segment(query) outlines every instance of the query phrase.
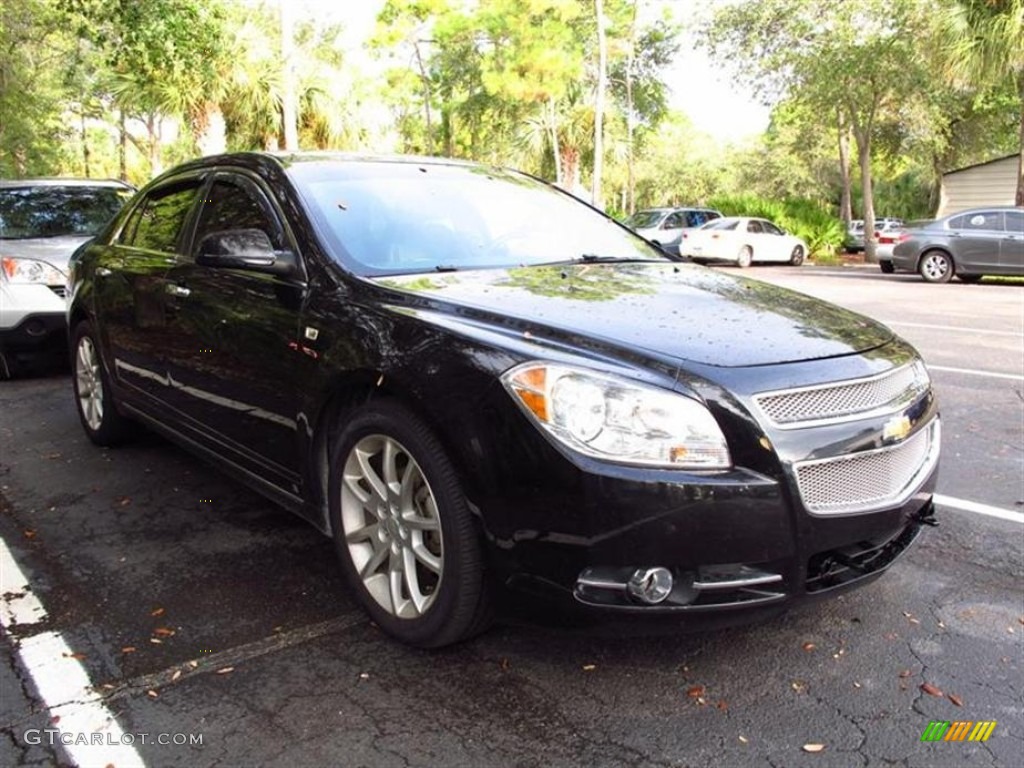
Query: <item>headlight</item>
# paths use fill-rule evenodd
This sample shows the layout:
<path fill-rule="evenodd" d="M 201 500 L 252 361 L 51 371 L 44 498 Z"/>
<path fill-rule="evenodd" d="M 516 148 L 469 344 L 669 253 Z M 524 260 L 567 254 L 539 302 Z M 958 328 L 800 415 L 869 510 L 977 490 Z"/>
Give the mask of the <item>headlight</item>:
<path fill-rule="evenodd" d="M 28 284 L 61 285 L 65 284 L 65 277 L 62 272 L 46 262 L 36 260 L 10 257 L 2 257 L 0 261 L 0 271 L 5 279 L 11 284 Z"/>
<path fill-rule="evenodd" d="M 561 443 L 585 455 L 609 461 L 665 468 L 722 469 L 732 466 L 725 438 L 715 419 L 703 404 L 683 395 L 586 370 L 542 363 L 527 363 L 507 371 L 501 378 L 505 387 L 532 420 Z"/>

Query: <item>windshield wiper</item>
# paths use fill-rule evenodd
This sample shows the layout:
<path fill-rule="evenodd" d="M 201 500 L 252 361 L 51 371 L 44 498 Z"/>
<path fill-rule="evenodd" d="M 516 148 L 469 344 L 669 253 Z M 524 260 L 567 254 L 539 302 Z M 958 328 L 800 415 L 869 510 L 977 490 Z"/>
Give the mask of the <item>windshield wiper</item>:
<path fill-rule="evenodd" d="M 434 271 L 441 273 L 448 272 L 454 272 L 459 270 L 459 268 L 453 265 L 446 265 L 440 264 L 434 266 Z"/>
<path fill-rule="evenodd" d="M 639 257 L 608 256 L 604 256 L 593 254 L 582 254 L 581 256 L 574 258 L 529 264 L 524 266 L 563 266 L 579 264 L 604 263 L 663 263 L 663 261 L 672 261 L 667 257 L 664 259 L 651 259 Z"/>

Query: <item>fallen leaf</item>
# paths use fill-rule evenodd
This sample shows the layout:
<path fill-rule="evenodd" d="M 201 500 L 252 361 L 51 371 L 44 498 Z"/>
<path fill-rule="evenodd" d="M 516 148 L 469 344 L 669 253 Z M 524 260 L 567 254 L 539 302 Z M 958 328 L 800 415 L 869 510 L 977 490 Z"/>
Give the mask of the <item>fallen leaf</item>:
<path fill-rule="evenodd" d="M 721 711 L 728 711 L 728 703 L 723 700 L 719 700 L 716 705 L 716 708 Z"/>
<path fill-rule="evenodd" d="M 696 685 L 689 688 L 686 693 L 688 697 L 693 698 L 698 698 L 703 696 L 706 692 L 706 687 L 703 685 Z"/>
<path fill-rule="evenodd" d="M 147 695 L 153 698 L 157 698 L 159 694 L 154 690 L 150 689 L 151 690 L 147 690 Z"/>
<path fill-rule="evenodd" d="M 741 735 L 738 738 L 741 743 L 745 744 L 749 743 L 749 741 L 745 736 Z"/>
<path fill-rule="evenodd" d="M 947 697 L 955 706 L 959 707 L 963 707 L 963 702 L 961 698 L 955 694 L 947 694 Z"/>
<path fill-rule="evenodd" d="M 195 669 L 199 667 L 198 661 L 194 660 L 190 660 L 188 663 L 191 668 Z"/>
<path fill-rule="evenodd" d="M 918 619 L 911 617 L 908 621 L 912 624 L 920 624 L 920 622 Z"/>
<path fill-rule="evenodd" d="M 859 682 L 854 680 L 853 687 L 858 689 L 862 688 L 862 684 Z"/>
<path fill-rule="evenodd" d="M 910 677 L 912 673 L 910 669 L 905 669 L 900 672 L 898 676 L 901 678 L 905 678 Z"/>
<path fill-rule="evenodd" d="M 502 658 L 500 662 L 500 667 L 503 671 L 507 671 L 510 667 L 510 661 L 506 658 Z"/>
<path fill-rule="evenodd" d="M 582 666 L 582 670 L 585 671 L 592 671 L 596 669 L 596 665 L 594 664 L 586 664 Z"/>
<path fill-rule="evenodd" d="M 170 637 L 175 635 L 175 630 L 165 627 L 158 627 L 153 630 L 153 634 L 160 637 Z"/>
<path fill-rule="evenodd" d="M 52 453 L 45 455 L 45 458 L 49 460 L 53 460 L 61 458 L 61 453 L 57 452 L 53 453 Z"/>
<path fill-rule="evenodd" d="M 34 538 L 37 534 L 36 530 L 31 529 L 27 529 L 22 533 L 26 538 L 30 539 Z"/>
<path fill-rule="evenodd" d="M 359 675 L 360 679 L 366 680 L 370 678 L 370 677 L 369 673 L 364 672 Z"/>
<path fill-rule="evenodd" d="M 940 689 L 928 683 L 922 683 L 920 688 L 923 692 L 936 697 L 942 697 L 943 693 Z"/>
<path fill-rule="evenodd" d="M 819 743 L 809 743 L 803 745 L 802 749 L 806 752 L 811 753 L 819 753 L 825 750 L 826 745 Z"/>
<path fill-rule="evenodd" d="M 1022 616 L 1018 618 L 1018 622 L 1023 625 L 1024 625 L 1024 616 Z"/>
<path fill-rule="evenodd" d="M 800 680 L 791 682 L 791 688 L 796 692 L 800 693 L 804 693 L 807 689 L 807 682 Z"/>
<path fill-rule="evenodd" d="M 216 674 L 221 675 L 230 673 L 234 671 L 234 667 L 230 666 L 216 670 Z"/>
<path fill-rule="evenodd" d="M 71 658 L 80 661 L 86 660 L 86 654 L 79 652 L 78 652 L 67 655 Z"/>
<path fill-rule="evenodd" d="M 912 616 L 913 615 L 909 612 L 905 611 L 902 612 L 905 618 L 911 618 Z"/>
<path fill-rule="evenodd" d="M 884 635 L 884 639 L 891 641 L 898 639 L 899 637 L 898 633 L 893 633 L 891 632 Z"/>
<path fill-rule="evenodd" d="M 131 498 L 126 496 L 125 497 L 121 497 L 117 500 L 118 506 L 126 506 L 131 504 Z"/>
<path fill-rule="evenodd" d="M 116 687 L 112 684 L 106 683 L 101 686 L 104 690 L 112 690 Z"/>
<path fill-rule="evenodd" d="M 698 706 L 704 706 L 707 704 L 707 700 L 702 696 L 696 698 L 696 702 Z"/>
<path fill-rule="evenodd" d="M 802 647 L 804 651 L 810 652 L 816 649 L 816 644 L 808 641 L 804 643 Z"/>
<path fill-rule="evenodd" d="M 945 624 L 941 621 L 938 621 L 937 624 L 938 627 L 943 629 L 945 628 Z"/>
<path fill-rule="evenodd" d="M 159 607 L 152 611 L 150 615 L 153 617 L 157 617 L 163 615 L 165 612 L 165 608 Z"/>
<path fill-rule="evenodd" d="M 180 669 L 178 669 L 173 673 L 171 678 L 171 682 L 175 682 L 176 681 L 181 677 L 182 673 Z"/>
<path fill-rule="evenodd" d="M 56 724 L 60 722 L 61 716 L 57 715 L 56 715 L 51 718 L 51 722 L 52 724 Z"/>
<path fill-rule="evenodd" d="M 162 640 L 159 640 L 161 639 L 154 637 L 150 637 L 149 641 L 154 644 L 162 644 Z"/>

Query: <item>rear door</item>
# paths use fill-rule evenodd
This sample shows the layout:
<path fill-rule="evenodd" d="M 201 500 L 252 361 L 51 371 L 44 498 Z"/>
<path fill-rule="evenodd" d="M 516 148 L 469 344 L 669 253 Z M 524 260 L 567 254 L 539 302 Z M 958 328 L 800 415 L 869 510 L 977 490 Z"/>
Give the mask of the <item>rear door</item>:
<path fill-rule="evenodd" d="M 109 247 L 102 251 L 95 264 L 94 283 L 98 330 L 108 355 L 108 363 L 114 378 L 132 394 L 140 395 L 142 407 L 165 403 L 169 393 L 164 360 L 165 351 L 174 344 L 174 335 L 169 331 L 167 312 L 169 296 L 166 275 L 173 265 L 202 180 L 194 176 L 173 179 L 149 191 L 138 203 Z"/>
<path fill-rule="evenodd" d="M 304 371 L 302 353 L 298 344 L 300 316 L 307 289 L 302 281 L 250 269 L 197 264 L 196 259 L 206 237 L 227 231 L 258 230 L 266 234 L 275 250 L 295 252 L 294 241 L 271 194 L 259 179 L 244 172 L 217 172 L 203 192 L 190 248 L 167 275 L 176 297 L 168 321 L 176 341 L 168 360 L 168 371 L 174 382 L 174 405 L 200 439 L 232 452 L 235 460 L 279 486 L 297 491 L 298 474 L 297 425 L 297 378 Z"/>
<path fill-rule="evenodd" d="M 1005 211 L 1004 224 L 1005 233 L 1000 249 L 1000 259 L 1001 273 L 1009 275 L 1024 275 L 1024 210 Z"/>
<path fill-rule="evenodd" d="M 949 222 L 951 250 L 958 265 L 963 271 L 970 273 L 994 274 L 1000 271 L 1001 245 L 1005 235 L 1003 211 L 979 211 L 967 213 L 953 218 Z"/>

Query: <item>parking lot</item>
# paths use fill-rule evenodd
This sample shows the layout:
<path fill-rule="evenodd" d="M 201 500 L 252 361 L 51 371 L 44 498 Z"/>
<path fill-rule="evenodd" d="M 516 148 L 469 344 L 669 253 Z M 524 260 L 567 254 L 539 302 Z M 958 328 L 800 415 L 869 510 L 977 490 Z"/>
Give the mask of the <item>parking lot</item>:
<path fill-rule="evenodd" d="M 502 624 L 470 643 L 437 652 L 412 651 L 385 638 L 347 596 L 330 542 L 307 525 L 154 435 L 119 450 L 100 450 L 85 440 L 65 372 L 0 384 L 0 533 L 4 542 L 0 684 L 0 764 L 382 766 L 719 766 L 1016 766 L 1024 752 L 1024 590 L 1024 289 L 1019 284 L 927 285 L 914 275 L 883 275 L 869 268 L 754 268 L 749 274 L 868 313 L 916 345 L 930 366 L 943 414 L 943 458 L 937 498 L 939 523 L 880 580 L 839 599 L 808 606 L 766 624 L 708 634 L 609 638 L 532 626 Z M 996 721 L 987 742 L 922 742 L 922 731 L 933 721 Z M 74 735 L 103 727 L 110 739 L 58 747 L 61 733 Z"/>

